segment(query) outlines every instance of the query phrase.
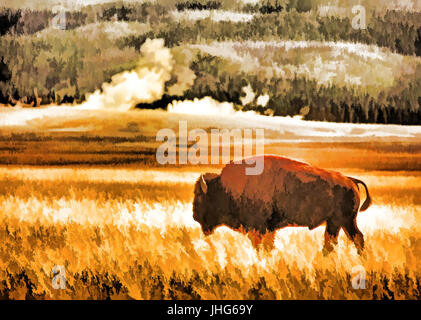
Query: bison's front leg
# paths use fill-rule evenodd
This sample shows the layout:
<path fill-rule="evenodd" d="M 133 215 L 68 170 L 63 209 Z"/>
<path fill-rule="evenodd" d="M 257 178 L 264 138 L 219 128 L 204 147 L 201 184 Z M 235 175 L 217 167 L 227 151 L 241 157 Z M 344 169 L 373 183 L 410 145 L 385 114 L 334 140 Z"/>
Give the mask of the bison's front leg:
<path fill-rule="evenodd" d="M 323 249 L 323 253 L 325 256 L 334 250 L 334 245 L 337 245 L 339 232 L 341 227 L 340 224 L 333 222 L 335 221 L 328 220 L 326 223 L 326 228 L 324 237 L 325 237 L 324 247 Z"/>
<path fill-rule="evenodd" d="M 261 233 L 255 230 L 252 230 L 247 232 L 247 235 L 251 242 L 254 248 L 257 250 L 262 241 L 262 239 L 263 237 Z"/>
<path fill-rule="evenodd" d="M 253 247 L 257 250 L 259 249 L 261 245 L 262 245 L 265 250 L 269 251 L 273 249 L 274 247 L 275 232 L 268 232 L 264 234 L 259 233 L 261 232 L 255 231 L 250 231 L 249 233 L 248 231 L 248 236 L 252 243 Z"/>
<path fill-rule="evenodd" d="M 275 232 L 267 232 L 267 233 L 263 235 L 262 242 L 262 244 L 265 249 L 265 250 L 269 251 L 273 250 L 274 246 L 275 234 Z"/>

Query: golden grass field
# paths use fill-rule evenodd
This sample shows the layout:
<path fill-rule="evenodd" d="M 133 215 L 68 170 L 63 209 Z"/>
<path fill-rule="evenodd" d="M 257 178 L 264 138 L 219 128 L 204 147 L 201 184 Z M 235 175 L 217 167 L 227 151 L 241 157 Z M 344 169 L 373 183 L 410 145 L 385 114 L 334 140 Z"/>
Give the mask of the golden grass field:
<path fill-rule="evenodd" d="M 266 152 L 297 158 L 322 167 L 335 169 L 366 181 L 374 201 L 373 206 L 358 215 L 358 224 L 367 239 L 364 254 L 360 256 L 341 230 L 336 251 L 325 257 L 322 253 L 324 226 L 311 231 L 306 228 L 286 228 L 277 232 L 273 251 L 255 250 L 247 236 L 220 226 L 212 236 L 205 237 L 192 217 L 193 184 L 200 174 L 207 171 L 218 172 L 222 166 L 174 166 L 162 167 L 153 162 L 153 147 L 145 149 L 148 139 L 122 141 L 94 131 L 92 139 L 78 133 L 58 133 L 39 129 L 47 124 L 32 126 L 30 132 L 17 127 L 3 128 L 0 144 L 0 225 L 0 298 L 11 299 L 421 299 L 421 143 L 407 139 L 383 140 L 368 138 L 354 143 L 341 141 L 305 142 L 274 142 L 267 145 Z M 56 265 L 64 265 L 66 274 L 66 289 L 52 289 L 53 269 Z M 353 268 L 360 265 L 366 269 L 366 290 L 352 288 Z M 137 137 L 148 131 L 140 125 L 141 131 L 132 134 Z M 75 127 L 85 125 L 79 119 Z"/>

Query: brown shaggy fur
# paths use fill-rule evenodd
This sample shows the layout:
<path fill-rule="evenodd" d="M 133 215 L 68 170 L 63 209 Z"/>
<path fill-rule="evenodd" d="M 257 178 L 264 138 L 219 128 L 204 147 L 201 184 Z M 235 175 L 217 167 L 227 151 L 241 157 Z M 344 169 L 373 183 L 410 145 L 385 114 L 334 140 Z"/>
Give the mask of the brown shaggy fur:
<path fill-rule="evenodd" d="M 245 169 L 248 165 L 244 163 L 240 164 L 231 163 L 225 166 L 220 175 L 207 174 L 198 179 L 195 188 L 195 196 L 193 204 L 194 219 L 200 223 L 205 234 L 210 234 L 218 225 L 225 225 L 248 234 L 257 247 L 260 243 L 274 238 L 273 233 L 278 229 L 289 226 L 306 226 L 311 230 L 322 224 L 326 223 L 325 243 L 324 252 L 329 252 L 333 250 L 333 244 L 337 243 L 337 238 L 341 227 L 354 242 L 359 252 L 363 249 L 364 239 L 356 224 L 356 217 L 359 210 L 360 200 L 358 184 L 362 184 L 365 188 L 367 197 L 361 209 L 365 210 L 372 202 L 366 186 L 362 181 L 345 176 L 338 172 L 316 168 L 308 164 L 277 156 L 266 155 L 258 157 L 264 157 L 264 169 L 262 175 L 245 175 Z"/>

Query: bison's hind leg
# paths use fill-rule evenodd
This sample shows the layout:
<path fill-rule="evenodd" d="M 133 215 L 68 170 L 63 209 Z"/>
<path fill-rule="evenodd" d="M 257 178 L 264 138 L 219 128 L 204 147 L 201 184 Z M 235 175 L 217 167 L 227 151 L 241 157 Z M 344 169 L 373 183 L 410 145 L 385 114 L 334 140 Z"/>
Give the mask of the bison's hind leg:
<path fill-rule="evenodd" d="M 255 231 L 250 231 L 249 233 L 248 231 L 248 236 L 251 241 L 252 244 L 255 249 L 258 250 L 262 247 L 267 251 L 271 251 L 274 247 L 275 232 L 268 232 L 264 234 L 259 233 L 261 232 Z"/>
<path fill-rule="evenodd" d="M 327 220 L 326 224 L 326 228 L 324 236 L 325 240 L 324 244 L 323 253 L 325 256 L 334 250 L 334 246 L 337 245 L 338 241 L 338 237 L 341 226 L 340 224 L 332 220 Z"/>
<path fill-rule="evenodd" d="M 262 239 L 262 235 L 257 231 L 254 230 L 247 232 L 247 235 L 251 242 L 253 246 L 253 247 L 257 249 Z"/>
<path fill-rule="evenodd" d="M 360 254 L 361 254 L 364 248 L 364 238 L 362 233 L 358 228 L 356 222 L 356 215 L 355 215 L 352 220 L 347 221 L 344 225 L 343 228 L 346 234 L 350 240 L 352 240 L 356 247 L 359 255 Z"/>

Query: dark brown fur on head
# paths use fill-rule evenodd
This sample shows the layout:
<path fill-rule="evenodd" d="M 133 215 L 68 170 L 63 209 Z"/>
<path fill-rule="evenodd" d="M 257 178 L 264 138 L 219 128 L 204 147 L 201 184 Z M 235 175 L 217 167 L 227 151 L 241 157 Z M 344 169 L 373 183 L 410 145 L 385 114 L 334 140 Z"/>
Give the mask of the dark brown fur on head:
<path fill-rule="evenodd" d="M 196 182 L 194 190 L 193 213 L 194 220 L 201 224 L 202 229 L 205 235 L 208 235 L 212 233 L 216 227 L 225 223 L 224 218 L 229 212 L 229 196 L 223 190 L 221 184 L 219 175 L 208 173 L 203 176 L 202 174 Z"/>

